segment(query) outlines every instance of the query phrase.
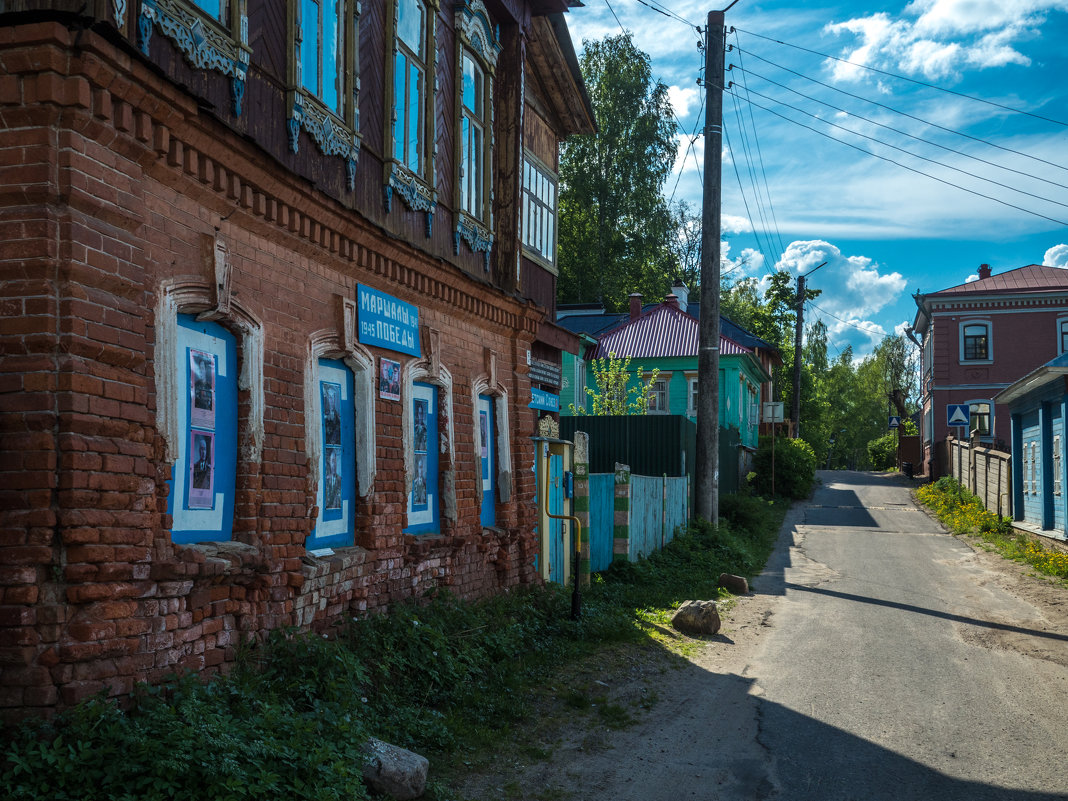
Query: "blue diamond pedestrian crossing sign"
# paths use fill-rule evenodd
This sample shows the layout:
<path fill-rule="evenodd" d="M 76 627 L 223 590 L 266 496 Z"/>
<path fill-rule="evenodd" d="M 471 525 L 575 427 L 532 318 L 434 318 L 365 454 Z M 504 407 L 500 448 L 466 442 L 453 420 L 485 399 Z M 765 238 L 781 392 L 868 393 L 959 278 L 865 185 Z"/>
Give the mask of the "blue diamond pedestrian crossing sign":
<path fill-rule="evenodd" d="M 970 420 L 969 404 L 947 404 L 947 425 L 951 427 L 960 426 L 968 427 Z"/>

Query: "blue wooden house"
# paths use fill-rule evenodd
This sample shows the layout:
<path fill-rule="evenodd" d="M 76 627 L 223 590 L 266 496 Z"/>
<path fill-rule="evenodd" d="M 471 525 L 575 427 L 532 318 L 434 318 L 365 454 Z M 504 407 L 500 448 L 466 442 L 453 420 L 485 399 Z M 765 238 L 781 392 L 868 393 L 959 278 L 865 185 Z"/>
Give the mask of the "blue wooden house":
<path fill-rule="evenodd" d="M 1008 406 L 1011 423 L 1012 483 L 1012 509 L 1016 525 L 1044 536 L 1065 540 L 1068 509 L 1065 490 L 1067 469 L 1065 420 L 1068 416 L 1068 351 L 1015 382 L 996 396 L 996 402 Z"/>

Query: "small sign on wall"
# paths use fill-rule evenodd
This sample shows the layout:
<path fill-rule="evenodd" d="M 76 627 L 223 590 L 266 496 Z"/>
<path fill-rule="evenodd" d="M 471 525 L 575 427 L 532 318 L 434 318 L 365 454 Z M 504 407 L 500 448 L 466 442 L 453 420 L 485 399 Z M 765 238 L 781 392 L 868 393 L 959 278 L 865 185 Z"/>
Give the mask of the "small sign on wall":
<path fill-rule="evenodd" d="M 382 358 L 380 361 L 380 397 L 387 400 L 400 401 L 400 364 L 399 362 Z"/>
<path fill-rule="evenodd" d="M 357 300 L 358 314 L 358 338 L 361 343 L 407 354 L 417 357 L 421 355 L 419 337 L 419 312 L 417 307 L 359 283 Z"/>

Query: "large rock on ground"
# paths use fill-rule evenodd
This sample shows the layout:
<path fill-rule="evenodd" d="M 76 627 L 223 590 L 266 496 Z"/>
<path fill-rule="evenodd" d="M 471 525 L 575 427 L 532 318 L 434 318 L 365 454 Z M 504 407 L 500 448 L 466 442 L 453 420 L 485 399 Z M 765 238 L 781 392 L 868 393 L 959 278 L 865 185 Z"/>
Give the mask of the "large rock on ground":
<path fill-rule="evenodd" d="M 675 613 L 671 621 L 673 628 L 682 633 L 693 636 L 708 635 L 714 635 L 720 630 L 721 622 L 715 601 L 709 601 L 687 600 L 681 605 Z"/>
<path fill-rule="evenodd" d="M 364 781 L 375 791 L 389 796 L 397 801 L 408 801 L 419 798 L 424 794 L 429 764 L 427 758 L 408 750 L 371 737 L 363 747 L 366 760 L 363 770 Z"/>
<path fill-rule="evenodd" d="M 721 573 L 718 580 L 719 585 L 735 595 L 746 595 L 749 591 L 749 586 L 746 578 L 739 576 L 725 573 Z"/>

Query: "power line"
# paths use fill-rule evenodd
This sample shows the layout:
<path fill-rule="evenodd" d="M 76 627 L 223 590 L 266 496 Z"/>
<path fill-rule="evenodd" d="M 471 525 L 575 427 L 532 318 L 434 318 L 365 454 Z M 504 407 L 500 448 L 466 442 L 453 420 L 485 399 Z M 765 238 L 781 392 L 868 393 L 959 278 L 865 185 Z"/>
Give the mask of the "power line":
<path fill-rule="evenodd" d="M 806 305 L 849 326 L 868 334 L 886 336 L 886 331 L 880 328 L 878 329 L 866 328 L 857 324 L 840 317 L 823 309 L 810 301 L 806 301 Z"/>
<path fill-rule="evenodd" d="M 956 149 L 877 121 L 806 94 L 751 70 L 745 69 L 740 63 L 739 68 L 744 75 L 750 75 L 758 78 L 801 97 L 870 124 L 893 132 L 909 138 L 993 167 L 1007 171 L 1063 189 L 1068 189 L 1066 185 L 970 154 L 964 151 Z M 732 63 L 728 68 L 728 72 L 735 68 Z M 748 86 L 743 82 L 743 86 L 748 92 Z"/>
<path fill-rule="evenodd" d="M 663 4 L 654 0 L 650 3 L 645 0 L 638 0 L 636 1 L 646 6 L 652 10 L 674 20 L 681 22 L 694 29 L 700 34 L 702 29 L 697 25 L 682 17 Z"/>
<path fill-rule="evenodd" d="M 761 61 L 831 90 L 879 107 L 934 128 L 975 141 L 996 149 L 1036 161 L 1068 172 L 1068 167 L 976 137 L 969 134 L 942 126 L 879 102 L 839 88 L 772 61 L 750 51 L 746 50 L 749 55 Z"/>
<path fill-rule="evenodd" d="M 870 151 L 853 144 L 837 138 L 817 129 L 797 121 L 753 101 L 749 100 L 753 105 L 786 121 L 807 129 L 827 138 L 871 156 L 884 160 L 910 171 L 944 184 L 992 201 L 1005 206 L 1061 225 L 1068 226 L 1068 222 L 1048 216 L 983 193 L 968 189 L 960 185 L 917 169 L 885 156 Z"/>
<path fill-rule="evenodd" d="M 922 155 L 918 154 L 868 135 L 823 119 L 816 115 L 792 105 L 763 94 L 755 90 L 750 90 L 752 94 L 800 113 L 817 120 L 829 126 L 852 134 L 913 157 L 994 185 L 1000 188 L 1015 192 L 1043 201 L 1068 208 L 1068 204 L 1010 186 Z"/>
<path fill-rule="evenodd" d="M 777 221 L 771 196 L 758 133 L 758 128 L 756 124 L 751 105 L 748 105 L 748 110 L 762 176 L 764 189 L 768 201 L 768 205 L 778 244 L 781 252 L 785 252 L 785 249 Z M 739 57 L 740 67 L 743 72 L 743 85 L 748 93 L 748 88 L 744 80 L 744 66 L 741 66 L 741 52 L 739 47 Z M 737 34 L 735 34 L 736 40 L 737 43 Z"/>
<path fill-rule="evenodd" d="M 746 211 L 747 218 L 752 226 L 754 237 L 757 243 L 757 249 L 764 258 L 764 265 L 770 274 L 774 274 L 774 270 L 768 267 L 767 262 L 767 249 L 762 243 L 753 220 L 738 171 L 737 160 L 734 154 L 734 150 L 731 145 L 728 131 L 724 127 L 723 134 L 728 150 L 731 154 L 731 159 L 739 189 Z"/>
<path fill-rule="evenodd" d="M 770 246 L 771 242 L 770 231 L 763 207 L 763 198 L 761 197 L 747 135 L 742 119 L 737 98 L 733 103 L 736 117 L 738 122 L 743 151 L 747 161 L 747 167 L 753 191 L 754 201 L 766 239 Z"/>
<path fill-rule="evenodd" d="M 982 98 L 974 96 L 880 69 L 827 54 L 798 45 L 786 42 L 741 29 L 737 29 L 732 26 L 731 31 L 739 32 L 839 62 L 874 72 L 883 75 L 951 94 L 973 101 L 985 104 L 1014 113 L 1023 115 L 1058 125 L 1068 127 L 1068 122 L 1047 117 Z"/>

